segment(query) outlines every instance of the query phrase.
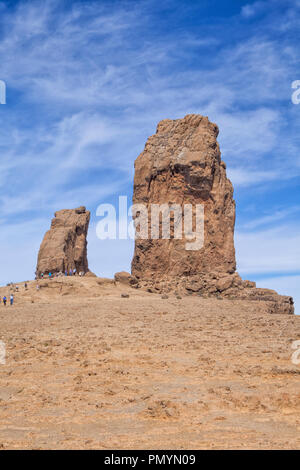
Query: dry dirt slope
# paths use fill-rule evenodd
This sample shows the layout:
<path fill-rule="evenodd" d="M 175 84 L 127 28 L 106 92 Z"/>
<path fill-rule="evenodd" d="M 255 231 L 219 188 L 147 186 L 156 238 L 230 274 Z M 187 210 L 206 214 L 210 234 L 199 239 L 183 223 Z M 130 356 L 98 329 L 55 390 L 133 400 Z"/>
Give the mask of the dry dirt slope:
<path fill-rule="evenodd" d="M 0 366 L 0 447 L 4 449 L 29 448 L 127 448 L 175 449 L 226 448 L 300 448 L 300 367 L 291 363 L 291 342 L 300 338 L 300 317 L 261 314 L 257 303 L 192 297 L 163 299 L 159 296 L 120 286 L 94 278 L 78 279 L 62 279 L 62 284 L 44 281 L 40 291 L 36 293 L 35 282 L 31 282 L 26 293 L 22 284 L 14 307 L 0 307 L 0 339 L 6 343 L 7 353 L 6 364 Z M 8 294 L 8 288 L 0 288 L 0 295 Z M 123 292 L 129 292 L 130 298 L 120 298 Z"/>

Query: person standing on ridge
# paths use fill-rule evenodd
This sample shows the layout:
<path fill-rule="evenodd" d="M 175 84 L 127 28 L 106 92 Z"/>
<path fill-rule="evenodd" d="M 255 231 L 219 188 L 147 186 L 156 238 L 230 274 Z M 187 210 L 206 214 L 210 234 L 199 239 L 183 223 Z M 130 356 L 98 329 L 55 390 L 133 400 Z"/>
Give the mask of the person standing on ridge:
<path fill-rule="evenodd" d="M 12 293 L 10 296 L 10 304 L 12 307 L 14 300 L 14 296 Z"/>
<path fill-rule="evenodd" d="M 3 297 L 3 302 L 4 306 L 6 306 L 6 302 L 7 302 L 6 296 Z"/>

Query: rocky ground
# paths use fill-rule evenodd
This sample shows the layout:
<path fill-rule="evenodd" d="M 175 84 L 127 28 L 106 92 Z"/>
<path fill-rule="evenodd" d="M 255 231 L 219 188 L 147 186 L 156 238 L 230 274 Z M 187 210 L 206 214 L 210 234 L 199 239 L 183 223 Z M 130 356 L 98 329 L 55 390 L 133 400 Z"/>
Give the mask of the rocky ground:
<path fill-rule="evenodd" d="M 15 297 L 14 307 L 0 305 L 0 339 L 6 343 L 6 364 L 0 364 L 0 448 L 5 449 L 139 449 L 233 449 L 300 449 L 300 367 L 291 362 L 291 343 L 300 338 L 300 317 L 289 315 L 274 315 L 262 313 L 259 302 L 226 300 L 193 296 L 177 298 L 172 294 L 167 298 L 93 277 L 81 279 L 67 278 L 42 282 L 38 292 L 35 281 L 29 282 L 26 292 L 23 283 Z M 0 295 L 9 294 L 9 288 L 0 288 Z"/>

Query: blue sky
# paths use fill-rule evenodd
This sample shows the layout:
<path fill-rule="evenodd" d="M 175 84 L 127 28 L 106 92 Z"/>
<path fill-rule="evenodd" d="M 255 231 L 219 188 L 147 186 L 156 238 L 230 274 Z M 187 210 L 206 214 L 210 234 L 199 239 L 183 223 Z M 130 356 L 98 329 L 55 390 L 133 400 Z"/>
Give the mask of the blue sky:
<path fill-rule="evenodd" d="M 236 242 L 238 269 L 242 276 L 257 281 L 259 286 L 270 287 L 294 296 L 300 314 L 300 225 L 299 221 L 300 209 L 300 107 L 291 102 L 291 83 L 300 78 L 299 58 L 300 0 L 278 0 L 256 1 L 219 0 L 197 1 L 169 0 L 72 2 L 44 1 L 0 2 L 0 78 L 7 84 L 7 105 L 0 105 L 0 202 L 1 206 L 0 231 L 0 284 L 33 278 L 39 245 L 55 210 L 85 205 L 92 211 L 88 249 L 90 268 L 100 276 L 110 276 L 118 270 L 129 270 L 133 247 L 132 240 L 101 241 L 96 238 L 96 207 L 103 202 L 115 203 L 119 194 L 132 196 L 133 162 L 143 148 L 147 137 L 154 133 L 158 121 L 165 118 L 176 119 L 190 113 L 200 113 L 217 123 L 220 129 L 219 139 L 223 159 L 227 164 L 229 176 L 234 184 L 237 207 Z"/>

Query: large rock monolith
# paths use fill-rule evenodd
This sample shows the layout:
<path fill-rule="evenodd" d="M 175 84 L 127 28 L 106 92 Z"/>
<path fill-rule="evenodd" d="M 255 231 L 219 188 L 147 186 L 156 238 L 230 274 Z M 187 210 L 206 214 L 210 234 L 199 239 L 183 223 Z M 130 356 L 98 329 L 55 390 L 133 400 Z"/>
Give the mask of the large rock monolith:
<path fill-rule="evenodd" d="M 81 272 L 85 273 L 89 271 L 88 267 L 87 252 L 87 235 L 90 218 L 90 213 L 84 206 L 74 209 L 65 209 L 56 212 L 51 224 L 51 228 L 46 233 L 40 247 L 37 264 L 36 275 L 38 278 L 42 274 L 63 272 L 66 270 L 76 269 L 77 273 Z"/>
<path fill-rule="evenodd" d="M 276 292 L 265 289 L 257 289 L 254 282 L 242 280 L 236 271 L 236 265 L 234 243 L 235 205 L 232 185 L 226 174 L 226 164 L 222 161 L 217 138 L 219 131 L 217 125 L 200 115 L 188 115 L 184 118 L 175 120 L 166 119 L 160 122 L 157 127 L 156 133 L 147 140 L 144 150 L 135 161 L 135 170 L 133 203 L 143 205 L 148 213 L 147 236 L 139 234 L 139 226 L 137 226 L 137 235 L 132 263 L 132 275 L 138 279 L 139 286 L 160 292 L 174 290 L 203 295 L 210 295 L 268 301 L 271 312 L 293 313 L 293 302 L 291 297 L 279 296 Z M 192 207 L 193 223 L 191 229 L 196 233 L 194 246 L 184 229 L 187 213 L 184 207 Z M 197 236 L 197 207 L 202 207 L 204 217 L 203 230 Z M 165 215 L 170 215 L 170 236 L 164 239 L 162 224 Z M 160 217 L 153 222 L 153 207 L 162 209 Z M 176 218 L 172 207 L 181 208 L 182 219 Z M 182 226 L 182 239 L 176 236 L 178 225 Z M 140 212 L 133 216 L 137 223 Z M 157 231 L 154 237 L 152 229 L 156 225 Z"/>

